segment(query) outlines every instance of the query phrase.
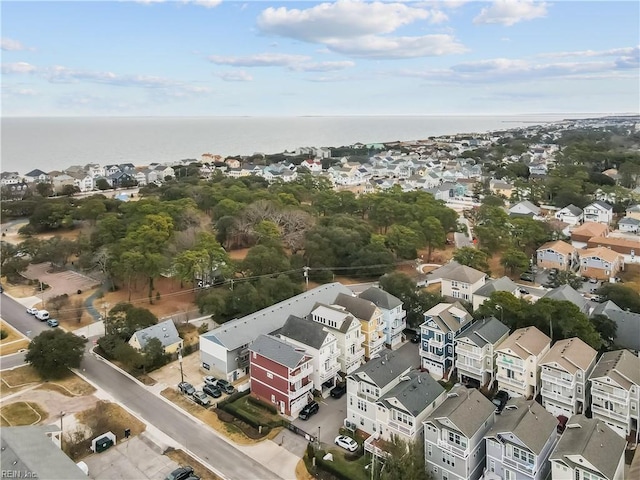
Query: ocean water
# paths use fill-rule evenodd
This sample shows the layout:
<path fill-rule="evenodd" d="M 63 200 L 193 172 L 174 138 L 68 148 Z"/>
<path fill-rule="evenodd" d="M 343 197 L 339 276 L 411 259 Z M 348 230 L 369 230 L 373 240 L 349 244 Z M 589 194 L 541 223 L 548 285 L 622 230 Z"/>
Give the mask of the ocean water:
<path fill-rule="evenodd" d="M 144 165 L 154 162 L 164 163 L 188 158 L 199 159 L 203 153 L 224 155 L 250 155 L 254 153 L 277 153 L 303 146 L 336 147 L 360 142 L 364 143 L 417 140 L 439 135 L 461 133 L 480 133 L 535 124 L 543 124 L 587 115 L 556 114 L 506 116 L 388 116 L 318 117 L 57 117 L 10 117 L 1 119 L 1 171 L 16 171 L 22 174 L 36 168 L 46 171 L 61 170 L 73 165 L 130 163 Z"/>

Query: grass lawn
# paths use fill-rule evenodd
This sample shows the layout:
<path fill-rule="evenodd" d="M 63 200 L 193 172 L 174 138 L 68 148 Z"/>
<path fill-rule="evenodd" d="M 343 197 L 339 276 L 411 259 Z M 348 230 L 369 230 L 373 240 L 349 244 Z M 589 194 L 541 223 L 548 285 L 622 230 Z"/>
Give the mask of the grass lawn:
<path fill-rule="evenodd" d="M 169 450 L 164 454 L 172 460 L 176 462 L 180 465 L 189 465 L 194 468 L 194 473 L 202 480 L 221 480 L 223 479 L 211 471 L 187 453 L 182 450 Z"/>
<path fill-rule="evenodd" d="M 35 384 L 42 382 L 41 378 L 31 366 L 26 365 L 13 369 L 3 371 L 0 380 L 0 397 L 15 393 Z"/>
<path fill-rule="evenodd" d="M 346 476 L 352 480 L 370 480 L 370 473 L 364 467 L 371 462 L 367 455 L 362 456 L 356 460 L 350 461 L 346 460 L 345 455 L 345 451 L 339 448 L 331 448 L 327 451 L 333 454 L 333 460 L 332 465 Z M 322 457 L 319 451 L 317 452 L 317 463 Z"/>
<path fill-rule="evenodd" d="M 19 351 L 28 347 L 29 341 L 21 334 L 10 325 L 0 319 L 0 328 L 6 332 L 7 332 L 8 336 L 0 341 L 0 355 L 8 355 Z"/>
<path fill-rule="evenodd" d="M 146 425 L 120 406 L 116 404 L 105 401 L 100 401 L 94 407 L 76 414 L 77 421 L 89 426 L 97 421 L 101 424 L 101 428 L 105 431 L 111 431 L 119 438 L 124 437 L 124 430 L 127 428 L 131 429 L 131 436 L 138 435 L 146 429 Z"/>
<path fill-rule="evenodd" d="M 0 417 L 2 426 L 15 426 L 32 425 L 36 424 L 46 417 L 47 419 L 47 413 L 40 405 L 36 403 L 20 401 L 3 406 L 0 410 Z"/>
<path fill-rule="evenodd" d="M 250 417 L 253 418 L 262 424 L 267 424 L 271 422 L 276 422 L 282 419 L 279 415 L 271 413 L 266 409 L 249 401 L 249 396 L 244 396 L 231 404 L 245 413 Z"/>
<path fill-rule="evenodd" d="M 55 391 L 69 397 L 91 395 L 97 390 L 91 385 L 72 372 L 70 372 L 70 375 L 63 379 L 47 382 L 38 388 L 41 389 L 46 389 Z"/>

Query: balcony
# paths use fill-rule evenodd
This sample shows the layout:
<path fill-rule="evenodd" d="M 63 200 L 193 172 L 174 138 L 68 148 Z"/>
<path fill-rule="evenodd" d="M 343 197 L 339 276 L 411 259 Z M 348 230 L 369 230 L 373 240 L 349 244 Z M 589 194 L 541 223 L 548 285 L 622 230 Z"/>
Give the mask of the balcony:
<path fill-rule="evenodd" d="M 592 403 L 592 411 L 594 415 L 600 415 L 601 417 L 605 417 L 620 422 L 625 425 L 628 425 L 629 421 L 629 417 L 627 413 L 622 413 L 606 409 L 601 406 Z"/>
<path fill-rule="evenodd" d="M 334 377 L 339 370 L 340 372 L 340 364 L 336 362 L 336 363 L 332 365 L 327 369 L 320 369 L 320 382 L 323 383 L 330 379 Z"/>
<path fill-rule="evenodd" d="M 374 402 L 378 400 L 378 397 L 371 393 L 361 392 L 363 391 L 357 391 L 356 393 L 357 397 L 370 402 Z"/>
<path fill-rule="evenodd" d="M 534 465 L 522 462 L 512 458 L 508 457 L 503 457 L 503 464 L 516 469 L 521 472 L 525 473 L 529 475 L 533 475 L 534 471 Z"/>
<path fill-rule="evenodd" d="M 294 374 L 293 375 L 293 371 L 289 376 L 289 382 L 291 383 L 295 383 L 309 376 L 313 373 L 313 369 L 310 364 L 299 370 Z"/>
<path fill-rule="evenodd" d="M 339 358 L 341 353 L 339 349 L 337 347 L 336 349 L 329 353 L 329 359 L 335 359 Z"/>
<path fill-rule="evenodd" d="M 524 381 L 518 380 L 514 378 L 510 378 L 502 375 L 498 375 L 497 374 L 496 379 L 499 383 L 501 383 L 515 387 L 524 391 L 527 387 L 527 383 Z"/>
<path fill-rule="evenodd" d="M 485 372 L 485 371 L 480 365 L 480 364 L 477 366 L 461 363 L 457 361 L 456 364 L 456 368 L 461 372 L 468 372 L 473 374 L 476 375 L 482 376 Z"/>
<path fill-rule="evenodd" d="M 509 357 L 505 357 L 504 355 L 499 355 L 496 359 L 496 366 L 506 368 L 511 370 L 523 373 L 525 372 L 525 368 L 524 364 L 519 364 Z"/>
<path fill-rule="evenodd" d="M 626 405 L 628 402 L 629 396 L 627 391 L 620 389 L 614 389 L 609 387 L 610 392 L 607 391 L 607 387 L 604 387 L 599 384 L 595 384 L 592 386 L 591 395 L 594 397 L 599 397 L 616 402 Z"/>
<path fill-rule="evenodd" d="M 542 397 L 562 403 L 566 405 L 574 406 L 575 400 L 573 397 L 573 392 L 561 393 L 556 393 L 550 390 L 546 390 L 543 386 L 540 393 Z"/>
<path fill-rule="evenodd" d="M 443 363 L 446 358 L 446 354 L 436 354 L 426 350 L 421 350 L 420 352 L 420 356 L 431 360 L 439 363 Z"/>
<path fill-rule="evenodd" d="M 555 375 L 547 373 L 543 370 L 541 374 L 541 378 L 542 382 L 547 382 L 565 387 L 573 389 L 575 382 L 575 377 L 571 380 L 566 380 L 559 377 Z"/>
<path fill-rule="evenodd" d="M 290 386 L 290 388 L 288 396 L 289 399 L 295 399 L 305 394 L 313 389 L 313 382 L 309 381 L 306 385 L 299 386 L 296 390 L 295 386 Z"/>
<path fill-rule="evenodd" d="M 352 362 L 358 361 L 364 357 L 365 350 L 361 347 L 359 347 L 352 353 L 348 353 L 344 356 L 346 364 L 348 365 L 354 363 Z"/>
<path fill-rule="evenodd" d="M 403 423 L 395 421 L 389 420 L 388 423 L 388 427 L 396 432 L 412 438 L 415 435 L 416 431 L 415 427 L 409 426 Z"/>
<path fill-rule="evenodd" d="M 455 446 L 442 439 L 438 439 L 437 443 L 438 447 L 445 451 L 449 452 L 461 458 L 466 458 L 468 455 L 468 449 L 463 449 Z"/>
<path fill-rule="evenodd" d="M 456 348 L 456 353 L 459 357 L 462 356 L 470 358 L 474 360 L 482 360 L 483 356 L 484 356 L 482 350 L 479 349 L 473 350 L 465 346 L 457 345 Z"/>

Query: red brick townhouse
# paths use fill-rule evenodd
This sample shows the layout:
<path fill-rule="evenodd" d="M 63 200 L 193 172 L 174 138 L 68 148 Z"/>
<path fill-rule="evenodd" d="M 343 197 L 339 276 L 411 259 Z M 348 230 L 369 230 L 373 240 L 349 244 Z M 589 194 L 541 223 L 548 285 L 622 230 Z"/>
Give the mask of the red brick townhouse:
<path fill-rule="evenodd" d="M 298 348 L 279 339 L 268 335 L 261 335 L 250 345 L 250 375 L 251 395 L 263 401 L 276 405 L 281 414 L 293 417 L 297 417 L 301 409 L 313 399 L 312 393 L 314 387 L 312 379 L 313 369 L 312 356 L 306 353 L 304 349 Z"/>

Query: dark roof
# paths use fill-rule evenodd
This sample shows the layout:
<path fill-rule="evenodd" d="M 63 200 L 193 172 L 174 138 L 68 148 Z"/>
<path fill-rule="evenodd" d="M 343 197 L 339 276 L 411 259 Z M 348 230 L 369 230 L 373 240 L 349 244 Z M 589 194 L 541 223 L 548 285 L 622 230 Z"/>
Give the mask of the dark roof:
<path fill-rule="evenodd" d="M 3 427 L 0 439 L 1 448 L 0 459 L 3 469 L 7 469 L 24 474 L 30 473 L 32 477 L 47 480 L 84 480 L 88 478 L 80 468 L 51 440 L 48 435 L 61 432 L 59 428 L 50 425 L 39 426 Z"/>
<path fill-rule="evenodd" d="M 605 202 L 600 200 L 597 200 L 593 202 L 589 205 L 596 205 L 606 210 L 612 210 L 613 208 L 612 206 Z"/>
<path fill-rule="evenodd" d="M 30 173 L 25 174 L 25 176 L 30 177 L 37 177 L 41 175 L 47 175 L 47 173 L 39 169 L 35 169 L 29 172 Z"/>
<path fill-rule="evenodd" d="M 283 327 L 277 332 L 282 336 L 292 339 L 316 349 L 320 349 L 326 338 L 329 332 L 327 332 L 322 324 L 313 321 L 305 318 L 300 318 L 290 314 Z"/>
<path fill-rule="evenodd" d="M 249 348 L 251 352 L 254 352 L 266 358 L 291 369 L 295 369 L 306 355 L 306 353 L 279 339 L 268 335 L 260 335 L 252 344 Z"/>
<path fill-rule="evenodd" d="M 617 346 L 630 349 L 636 351 L 640 351 L 640 314 L 638 313 L 623 310 L 612 301 L 608 301 L 597 305 L 591 313 L 591 316 L 600 314 L 605 316 L 616 323 L 616 335 L 614 342 Z"/>
<path fill-rule="evenodd" d="M 413 361 L 404 357 L 393 351 L 385 349 L 381 352 L 377 358 L 373 358 L 350 375 L 358 380 L 362 380 L 364 375 L 370 378 L 379 388 L 383 388 L 400 375 L 412 367 Z"/>
<path fill-rule="evenodd" d="M 577 306 L 581 311 L 585 310 L 588 304 L 587 300 L 579 293 L 568 284 L 564 284 L 549 291 L 541 298 L 547 298 L 560 301 L 568 301 L 572 303 Z"/>
<path fill-rule="evenodd" d="M 499 291 L 503 291 L 513 293 L 518 287 L 516 283 L 512 281 L 509 277 L 503 276 L 503 277 L 496 279 L 491 280 L 484 285 L 477 289 L 473 294 L 478 296 L 489 297 L 493 293 Z"/>
<path fill-rule="evenodd" d="M 470 439 L 492 415 L 493 416 L 495 409 L 495 405 L 476 389 L 468 389 L 460 385 L 452 388 L 443 404 L 438 407 L 430 416 L 427 420 L 437 424 L 443 426 L 441 419 L 446 419 L 454 425 L 456 429 Z"/>
<path fill-rule="evenodd" d="M 613 479 L 621 458 L 624 454 L 626 443 L 625 439 L 617 434 L 601 420 L 587 418 L 582 414 L 572 416 L 556 447 L 551 455 L 549 460 L 558 460 L 574 468 L 579 465 L 581 469 L 592 470 L 582 462 L 582 458 L 595 467 L 600 474 L 606 478 Z M 579 459 L 580 463 L 575 462 L 576 456 L 583 457 Z"/>
<path fill-rule="evenodd" d="M 477 321 L 464 331 L 457 335 L 456 338 L 466 338 L 482 349 L 488 342 L 495 345 L 497 341 L 509 332 L 509 328 L 501 322 L 496 317 L 490 317 Z"/>
<path fill-rule="evenodd" d="M 399 408 L 416 417 L 435 401 L 439 397 L 445 392 L 445 389 L 426 372 L 414 372 L 409 373 L 400 379 L 400 383 L 394 387 L 385 395 L 377 401 L 389 408 Z M 398 402 L 402 407 L 397 406 Z M 396 399 L 397 403 L 392 400 Z"/>
<path fill-rule="evenodd" d="M 371 287 L 366 290 L 360 293 L 359 297 L 372 302 L 381 309 L 390 310 L 397 307 L 397 306 L 402 305 L 402 301 L 396 297 L 378 287 Z"/>
<path fill-rule="evenodd" d="M 334 304 L 342 306 L 350 313 L 359 319 L 365 320 L 367 321 L 371 319 L 375 312 L 377 307 L 371 302 L 365 299 L 346 294 L 340 293 L 336 297 Z"/>
<path fill-rule="evenodd" d="M 577 216 L 581 215 L 583 212 L 584 211 L 580 208 L 572 204 L 571 204 L 560 210 L 567 209 L 572 215 Z"/>
<path fill-rule="evenodd" d="M 137 337 L 139 344 L 143 349 L 152 338 L 157 338 L 161 342 L 163 347 L 167 347 L 180 341 L 181 339 L 173 321 L 170 319 L 145 328 L 134 333 L 133 336 Z"/>

